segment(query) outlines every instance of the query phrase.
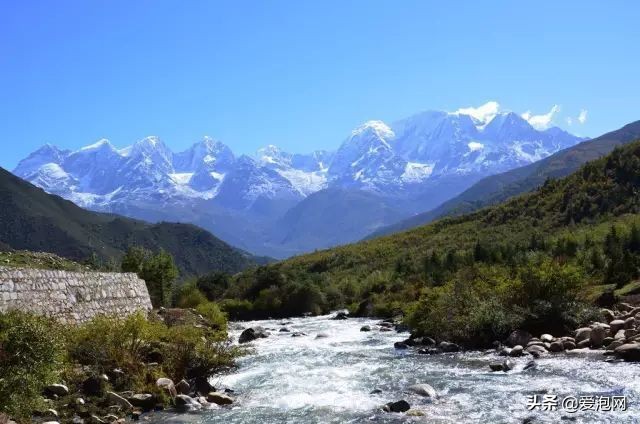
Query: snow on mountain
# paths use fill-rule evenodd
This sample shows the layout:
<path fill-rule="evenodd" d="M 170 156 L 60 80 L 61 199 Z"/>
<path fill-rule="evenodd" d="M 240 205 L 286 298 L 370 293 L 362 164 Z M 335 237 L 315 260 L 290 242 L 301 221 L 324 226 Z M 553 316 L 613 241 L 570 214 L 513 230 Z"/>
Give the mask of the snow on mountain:
<path fill-rule="evenodd" d="M 41 147 L 19 163 L 14 173 L 51 193 L 60 195 L 86 208 L 120 213 L 143 219 L 166 219 L 193 222 L 217 232 L 233 235 L 242 234 L 243 247 L 263 252 L 272 239 L 266 236 L 274 223 L 290 209 L 312 194 L 327 189 L 367 191 L 397 208 L 399 213 L 416 213 L 447 200 L 483 177 L 505 171 L 534 162 L 583 140 L 558 128 L 536 129 L 518 114 L 500 111 L 497 105 L 488 104 L 478 108 L 460 109 L 456 112 L 430 111 L 420 113 L 389 125 L 379 120 L 369 121 L 355 128 L 335 151 L 316 151 L 308 154 L 288 153 L 272 144 L 258 150 L 254 156 L 235 156 L 231 149 L 220 141 L 206 137 L 182 152 L 174 153 L 156 136 L 147 137 L 126 148 L 116 149 L 106 138 L 75 151 L 62 150 L 49 144 Z M 244 218 L 251 229 L 237 227 Z M 234 222 L 235 228 L 227 228 L 229 222 Z"/>

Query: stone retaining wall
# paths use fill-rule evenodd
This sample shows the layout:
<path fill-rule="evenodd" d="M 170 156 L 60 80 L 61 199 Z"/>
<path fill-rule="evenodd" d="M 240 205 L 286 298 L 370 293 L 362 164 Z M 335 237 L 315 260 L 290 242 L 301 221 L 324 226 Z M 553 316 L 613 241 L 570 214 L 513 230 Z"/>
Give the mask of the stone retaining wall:
<path fill-rule="evenodd" d="M 76 323 L 85 321 L 99 314 L 110 314 L 127 315 L 140 310 L 150 310 L 152 306 L 145 282 L 135 274 L 127 273 L 74 272 L 64 271 L 0 267 L 0 311 L 16 309 L 53 317 L 64 322 Z"/>

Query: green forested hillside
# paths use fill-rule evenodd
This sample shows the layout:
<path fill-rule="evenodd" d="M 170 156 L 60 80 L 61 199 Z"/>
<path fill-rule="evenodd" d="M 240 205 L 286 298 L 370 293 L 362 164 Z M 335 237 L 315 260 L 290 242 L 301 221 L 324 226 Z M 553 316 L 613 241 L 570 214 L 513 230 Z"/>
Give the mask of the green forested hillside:
<path fill-rule="evenodd" d="M 565 179 L 548 181 L 537 191 L 462 217 L 444 219 L 407 232 L 302 256 L 243 273 L 225 292 L 227 310 L 239 316 L 282 316 L 310 311 L 319 312 L 343 306 L 368 314 L 389 315 L 402 311 L 415 328 L 431 335 L 471 344 L 482 344 L 503 336 L 516 327 L 547 330 L 568 327 L 588 318 L 590 309 L 586 306 L 599 296 L 602 303 L 608 299 L 602 294 L 622 287 L 637 277 L 640 260 L 640 196 L 640 141 L 614 150 L 610 155 L 587 164 Z"/>
<path fill-rule="evenodd" d="M 538 188 L 549 178 L 559 178 L 564 177 L 574 172 L 586 162 L 599 158 L 609 153 L 617 146 L 629 143 L 640 138 L 640 121 L 636 121 L 616 130 L 561 151 L 535 163 L 500 174 L 484 178 L 459 195 L 430 211 L 420 214 L 379 230 L 369 237 L 374 237 L 393 233 L 424 225 L 436 219 L 447 216 L 455 216 L 471 212 L 487 206 L 503 202 L 509 198 Z"/>
<path fill-rule="evenodd" d="M 153 250 L 164 249 L 172 255 L 183 276 L 218 271 L 235 273 L 255 263 L 252 256 L 228 245 L 204 230 L 192 225 L 167 223 L 151 224 L 114 215 L 91 212 L 80 208 L 73 203 L 47 193 L 0 168 L 0 244 L 13 249 L 48 252 L 77 261 L 84 261 L 93 258 L 102 263 L 120 259 L 129 246 L 140 246 Z"/>

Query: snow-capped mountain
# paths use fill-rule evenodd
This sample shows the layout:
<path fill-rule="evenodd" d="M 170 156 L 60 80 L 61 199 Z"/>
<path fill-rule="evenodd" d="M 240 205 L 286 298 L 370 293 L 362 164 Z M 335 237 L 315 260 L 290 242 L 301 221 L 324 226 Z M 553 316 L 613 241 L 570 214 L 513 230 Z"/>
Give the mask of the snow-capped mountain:
<path fill-rule="evenodd" d="M 309 154 L 287 153 L 272 144 L 263 148 L 253 156 L 235 156 L 232 150 L 221 142 L 207 136 L 183 152 L 174 153 L 157 137 L 147 137 L 126 148 L 118 149 L 105 139 L 75 151 L 63 150 L 46 144 L 19 163 L 14 173 L 51 193 L 60 195 L 86 208 L 120 213 L 143 219 L 185 221 L 194 222 L 226 237 L 225 241 L 257 253 L 281 256 L 299 252 L 286 246 L 311 246 L 294 238 L 306 236 L 300 231 L 288 232 L 284 241 L 272 228 L 282 230 L 288 219 L 302 219 L 301 213 L 285 215 L 287 211 L 296 206 L 298 211 L 320 209 L 330 196 L 315 196 L 308 201 L 311 194 L 327 189 L 341 196 L 340 207 L 346 208 L 350 199 L 360 199 L 359 205 L 384 204 L 390 211 L 377 217 L 375 223 L 367 221 L 367 210 L 361 211 L 363 227 L 386 225 L 379 217 L 399 217 L 426 210 L 456 195 L 483 177 L 528 164 L 582 140 L 558 128 L 538 130 L 516 113 L 498 113 L 481 116 L 458 112 L 429 111 L 412 116 L 389 125 L 381 121 L 369 121 L 355 128 L 335 151 L 317 151 Z M 367 192 L 376 197 L 349 196 L 349 190 Z M 327 233 L 327 240 L 349 240 L 348 235 L 335 236 Z M 331 214 L 333 221 L 340 214 L 333 208 Z M 291 222 L 291 229 L 305 226 Z M 315 248 L 328 247 L 321 242 Z"/>

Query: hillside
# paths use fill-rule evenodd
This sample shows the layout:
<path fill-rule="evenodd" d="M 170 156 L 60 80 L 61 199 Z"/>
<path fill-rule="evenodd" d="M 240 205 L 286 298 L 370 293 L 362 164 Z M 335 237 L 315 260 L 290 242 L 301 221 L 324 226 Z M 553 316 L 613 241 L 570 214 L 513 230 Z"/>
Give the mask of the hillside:
<path fill-rule="evenodd" d="M 198 274 L 214 271 L 237 272 L 255 263 L 255 258 L 244 252 L 229 246 L 206 231 L 192 225 L 167 223 L 151 224 L 114 215 L 91 212 L 80 208 L 71 202 L 47 193 L 0 168 L 0 244 L 19 250 L 50 252 L 72 260 L 83 261 L 95 254 L 102 262 L 120 258 L 128 247 L 136 245 L 153 250 L 164 249 L 174 257 L 182 276 Z"/>
<path fill-rule="evenodd" d="M 603 156 L 609 153 L 617 146 L 629 143 L 640 138 L 640 121 L 636 121 L 617 130 L 558 152 L 537 162 L 499 174 L 487 177 L 481 180 L 462 193 L 430 211 L 403 220 L 397 223 L 378 230 L 367 238 L 370 238 L 402 231 L 424 225 L 440 217 L 459 215 L 477 210 L 486 206 L 500 203 L 513 196 L 530 191 L 540 186 L 549 178 L 559 178 L 569 175 L 585 163 Z"/>
<path fill-rule="evenodd" d="M 565 179 L 548 181 L 536 191 L 462 217 L 442 219 L 429 225 L 402 233 L 298 257 L 241 274 L 226 293 L 232 314 L 284 316 L 309 311 L 319 312 L 345 306 L 362 314 L 387 315 L 404 312 L 409 323 L 425 333 L 473 344 L 485 344 L 517 327 L 539 329 L 567 328 L 590 318 L 587 304 L 595 300 L 605 303 L 614 297 L 604 295 L 622 287 L 639 276 L 640 254 L 640 141 L 614 150 L 606 157 L 590 162 Z"/>

